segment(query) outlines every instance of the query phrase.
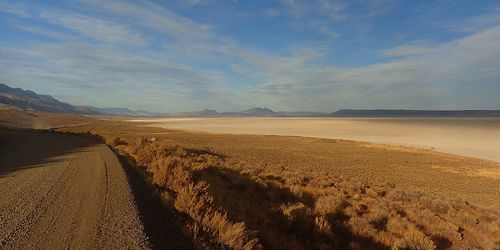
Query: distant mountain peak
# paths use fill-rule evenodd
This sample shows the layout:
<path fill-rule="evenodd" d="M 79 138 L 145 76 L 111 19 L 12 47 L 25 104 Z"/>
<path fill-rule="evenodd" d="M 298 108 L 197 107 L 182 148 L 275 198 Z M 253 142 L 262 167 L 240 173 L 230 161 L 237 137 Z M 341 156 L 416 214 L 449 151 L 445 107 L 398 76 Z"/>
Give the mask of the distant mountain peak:
<path fill-rule="evenodd" d="M 268 108 L 264 107 L 256 107 L 241 111 L 240 113 L 244 115 L 261 115 L 259 116 L 266 115 L 276 115 L 276 113 L 272 110 Z"/>
<path fill-rule="evenodd" d="M 218 111 L 214 109 L 204 109 L 200 112 L 217 112 L 218 114 Z"/>
<path fill-rule="evenodd" d="M 205 109 L 199 112 L 199 113 L 203 115 L 217 115 L 221 114 L 216 110 L 212 109 Z"/>

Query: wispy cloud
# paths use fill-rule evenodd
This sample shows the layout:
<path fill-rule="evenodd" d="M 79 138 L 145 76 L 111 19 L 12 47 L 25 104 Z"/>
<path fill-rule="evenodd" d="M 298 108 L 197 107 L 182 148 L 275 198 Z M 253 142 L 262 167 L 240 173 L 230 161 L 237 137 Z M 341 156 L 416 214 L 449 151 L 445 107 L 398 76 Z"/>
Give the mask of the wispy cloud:
<path fill-rule="evenodd" d="M 494 7 L 489 9 L 487 13 L 486 13 L 468 18 L 465 19 L 456 23 L 444 25 L 454 31 L 467 32 L 473 32 L 500 24 L 500 5 Z"/>
<path fill-rule="evenodd" d="M 85 2 L 109 14 L 111 14 L 122 18 L 141 26 L 148 28 L 183 41 L 204 41 L 213 38 L 213 34 L 211 26 L 188 19 L 178 15 L 153 2 L 144 2 L 138 3 L 122 1 L 104 1 L 90 0 Z"/>
<path fill-rule="evenodd" d="M 17 4 L 9 3 L 5 1 L 1 1 L 0 4 L 0 11 L 15 15 L 25 18 L 31 17 L 31 15 L 26 9 L 21 6 L 21 4 Z"/>
<path fill-rule="evenodd" d="M 74 30 L 89 38 L 112 43 L 139 45 L 146 45 L 146 39 L 138 32 L 131 30 L 128 26 L 116 22 L 108 21 L 93 17 L 77 14 L 64 14 L 53 12 L 43 11 L 38 15 L 43 19 L 51 23 L 63 26 L 63 27 Z"/>
<path fill-rule="evenodd" d="M 290 0 L 280 0 L 285 4 L 288 14 L 298 21 L 295 23 L 309 29 L 313 29 L 332 40 L 338 39 L 341 35 L 339 31 L 339 23 L 352 23 L 357 29 L 366 32 L 371 26 L 370 20 L 375 17 L 385 15 L 391 12 L 397 5 L 398 0 L 363 0 L 343 1 L 321 0 L 306 1 Z"/>
<path fill-rule="evenodd" d="M 402 45 L 392 48 L 383 50 L 383 55 L 390 57 L 400 57 L 411 56 L 422 55 L 428 53 L 429 53 L 433 50 L 424 44 L 414 43 L 416 44 L 406 44 Z"/>
<path fill-rule="evenodd" d="M 274 105 L 285 102 L 296 109 L 309 109 L 318 108 L 322 105 L 329 105 L 332 109 L 336 107 L 409 107 L 430 108 L 437 106 L 445 108 L 466 108 L 474 106 L 478 97 L 493 101 L 500 89 L 498 82 L 500 75 L 500 44 L 496 43 L 500 38 L 500 25 L 470 36 L 430 47 L 425 47 L 412 44 L 399 46 L 385 51 L 386 55 L 404 57 L 390 62 L 376 64 L 365 67 L 349 68 L 344 68 L 317 66 L 301 63 L 294 65 L 287 70 L 288 74 L 281 73 L 280 66 L 269 69 L 271 80 L 246 90 L 251 94 L 273 101 Z M 500 104 L 497 100 L 489 105 L 490 109 Z"/>
<path fill-rule="evenodd" d="M 87 0 L 56 8 L 39 4 L 0 2 L 0 10 L 4 13 L 2 25 L 14 30 L 13 37 L 0 42 L 0 80 L 53 95 L 76 104 L 92 104 L 104 106 L 123 106 L 164 112 L 213 108 L 224 110 L 236 110 L 256 105 L 282 110 L 307 110 L 330 111 L 344 107 L 363 108 L 377 107 L 399 108 L 498 108 L 500 88 L 500 23 L 496 23 L 495 10 L 465 20 L 456 26 L 467 33 L 447 39 L 420 39 L 411 36 L 411 42 L 389 38 L 379 42 L 386 34 L 373 38 L 375 48 L 351 38 L 344 32 L 358 32 L 358 26 L 373 25 L 377 19 L 393 12 L 400 2 L 391 0 L 315 1 L 282 0 L 255 11 L 276 27 L 255 42 L 239 39 L 238 34 L 252 32 L 252 28 L 245 29 L 249 23 L 239 23 L 237 8 L 243 3 L 232 2 L 231 24 L 214 22 L 211 16 L 197 16 L 196 8 L 209 8 L 209 3 L 195 1 L 188 7 L 182 2 L 183 15 L 171 4 L 147 1 L 107 1 Z M 342 54 L 346 54 L 361 64 L 344 64 Z M 358 51 L 369 50 L 370 61 Z M 267 27 L 254 27 L 259 33 Z M 280 36 L 291 40 L 272 39 Z"/>

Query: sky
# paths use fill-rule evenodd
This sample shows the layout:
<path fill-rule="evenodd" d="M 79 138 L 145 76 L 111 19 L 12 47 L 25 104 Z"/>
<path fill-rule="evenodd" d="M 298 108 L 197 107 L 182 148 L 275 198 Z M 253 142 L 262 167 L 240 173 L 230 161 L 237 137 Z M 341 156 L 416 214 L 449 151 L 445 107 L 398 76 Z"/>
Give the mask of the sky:
<path fill-rule="evenodd" d="M 343 108 L 450 109 L 500 109 L 500 1 L 484 0 L 351 0 L 347 1 L 327 0 L 195 0 L 139 1 L 88 0 L 74 1 L 0 1 L 0 82 L 46 94 L 75 105 L 91 105 L 103 107 L 124 107 L 159 112 L 193 111 L 208 108 L 223 111 L 237 111 L 257 106 L 267 107 L 277 111 L 307 111 L 330 112 Z"/>

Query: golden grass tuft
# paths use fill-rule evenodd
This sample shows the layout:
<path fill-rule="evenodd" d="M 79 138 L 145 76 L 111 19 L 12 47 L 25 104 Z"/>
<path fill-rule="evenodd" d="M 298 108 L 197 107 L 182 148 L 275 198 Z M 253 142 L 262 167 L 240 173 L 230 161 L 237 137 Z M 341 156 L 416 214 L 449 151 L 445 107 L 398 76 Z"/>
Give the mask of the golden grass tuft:
<path fill-rule="evenodd" d="M 314 208 L 315 212 L 322 216 L 328 216 L 336 214 L 342 211 L 342 210 L 346 204 L 346 202 L 345 197 L 343 193 L 337 193 L 333 195 L 328 195 L 319 197 L 315 202 Z"/>
<path fill-rule="evenodd" d="M 320 217 L 316 217 L 314 222 L 315 224 L 315 228 L 318 233 L 331 237 L 333 234 L 332 226 L 331 226 L 326 217 L 322 216 L 318 216 Z"/>
<path fill-rule="evenodd" d="M 410 226 L 404 234 L 402 238 L 396 240 L 391 248 L 397 250 L 403 249 L 406 250 L 432 250 L 436 248 L 432 240 L 426 236 L 414 226 Z"/>
<path fill-rule="evenodd" d="M 299 202 L 299 203 L 290 204 L 282 206 L 282 211 L 283 213 L 289 221 L 298 225 L 304 225 L 308 223 L 310 216 L 311 213 L 310 208 Z"/>

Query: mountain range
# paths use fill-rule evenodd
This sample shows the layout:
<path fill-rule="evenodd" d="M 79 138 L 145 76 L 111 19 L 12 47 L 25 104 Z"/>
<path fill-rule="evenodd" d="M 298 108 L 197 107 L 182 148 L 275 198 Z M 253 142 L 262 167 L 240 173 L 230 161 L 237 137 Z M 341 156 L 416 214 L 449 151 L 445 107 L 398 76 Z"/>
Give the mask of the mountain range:
<path fill-rule="evenodd" d="M 264 107 L 256 107 L 237 112 L 220 112 L 216 110 L 212 109 L 207 109 L 199 111 L 191 112 L 185 112 L 165 114 L 168 116 L 184 116 L 207 117 L 213 117 L 236 116 L 249 116 L 272 117 L 296 117 L 301 116 L 305 117 L 320 116 L 326 116 L 330 114 L 318 112 L 294 112 L 280 111 L 276 112 L 268 108 Z"/>
<path fill-rule="evenodd" d="M 500 110 L 416 110 L 394 109 L 342 109 L 332 113 L 310 112 L 294 112 L 280 111 L 276 112 L 266 107 L 256 107 L 237 112 L 222 112 L 212 109 L 205 109 L 200 111 L 175 113 L 155 113 L 142 110 L 133 110 L 126 108 L 115 107 L 105 108 L 90 106 L 75 106 L 58 100 L 49 95 L 44 95 L 38 94 L 30 90 L 26 90 L 19 88 L 12 88 L 5 84 L 0 83 L 0 105 L 10 107 L 26 110 L 32 110 L 44 112 L 63 113 L 75 113 L 87 115 L 109 115 L 132 116 L 182 116 L 205 117 L 249 116 L 270 117 L 441 117 L 464 116 L 500 116 Z"/>
<path fill-rule="evenodd" d="M 59 113 L 75 113 L 89 115 L 113 115 L 136 116 L 144 116 L 161 115 L 161 114 L 138 110 L 133 110 L 126 108 L 103 108 L 91 106 L 76 106 L 60 101 L 49 95 L 44 95 L 38 94 L 30 90 L 26 90 L 19 88 L 12 88 L 5 84 L 0 83 L 0 103 L 4 106 L 9 106 L 19 108 L 25 110 L 32 110 L 44 112 Z"/>
<path fill-rule="evenodd" d="M 35 110 L 45 112 L 66 112 L 68 113 L 75 112 L 75 107 L 67 103 L 61 102 L 49 95 L 40 95 L 32 91 L 28 90 L 24 90 L 20 88 L 12 88 L 4 84 L 0 84 L 0 103 L 11 106 L 27 110 Z"/>

